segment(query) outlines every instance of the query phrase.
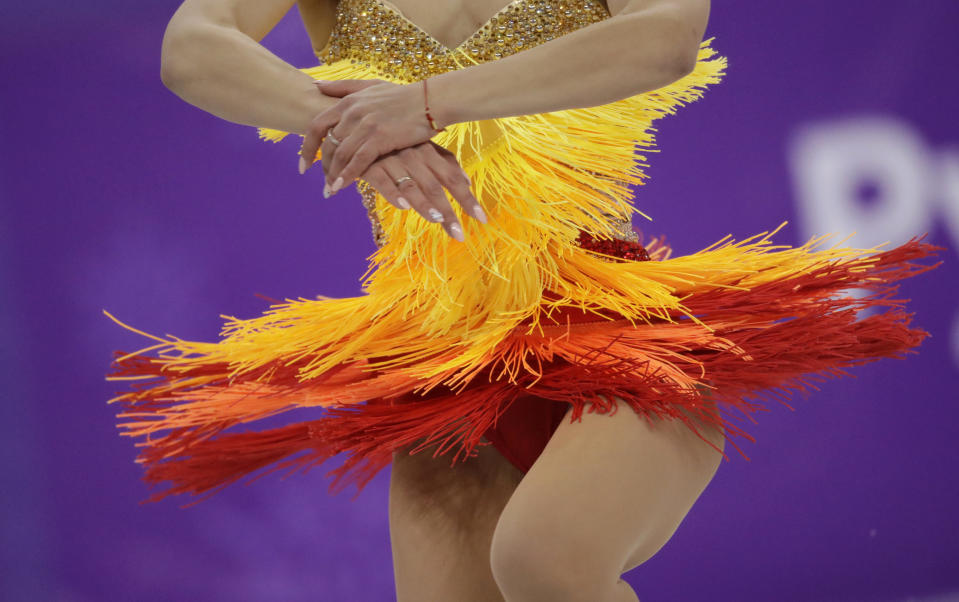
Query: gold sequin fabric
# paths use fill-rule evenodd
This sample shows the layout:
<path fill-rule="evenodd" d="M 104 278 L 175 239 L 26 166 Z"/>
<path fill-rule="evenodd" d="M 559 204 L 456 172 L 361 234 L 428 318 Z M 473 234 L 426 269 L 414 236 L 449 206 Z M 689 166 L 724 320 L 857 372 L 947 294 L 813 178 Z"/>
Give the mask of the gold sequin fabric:
<path fill-rule="evenodd" d="M 366 65 L 384 80 L 409 83 L 478 63 L 494 61 L 611 17 L 604 5 L 594 0 L 514 0 L 495 14 L 473 34 L 457 47 L 448 48 L 409 20 L 392 4 L 378 0 L 339 0 L 334 27 L 327 44 L 316 54 L 323 63 L 345 60 Z M 361 180 L 356 183 L 372 225 L 374 240 L 379 247 L 386 243 L 385 235 L 376 213 L 374 188 Z M 616 239 L 636 241 L 637 237 L 629 222 L 610 216 Z"/>
<path fill-rule="evenodd" d="M 368 64 L 385 79 L 411 82 L 466 66 L 473 61 L 484 62 L 498 59 L 540 44 L 604 19 L 610 16 L 601 3 L 591 0 L 515 0 L 496 13 L 478 30 L 458 47 L 450 50 L 409 20 L 393 6 L 380 0 L 339 0 L 334 28 L 326 46 L 316 55 L 325 63 L 343 59 Z"/>
<path fill-rule="evenodd" d="M 387 239 L 376 211 L 376 191 L 374 187 L 363 180 L 357 180 L 357 188 L 361 195 L 362 203 L 366 209 L 372 228 L 372 233 L 374 241 L 379 248 L 386 244 Z"/>

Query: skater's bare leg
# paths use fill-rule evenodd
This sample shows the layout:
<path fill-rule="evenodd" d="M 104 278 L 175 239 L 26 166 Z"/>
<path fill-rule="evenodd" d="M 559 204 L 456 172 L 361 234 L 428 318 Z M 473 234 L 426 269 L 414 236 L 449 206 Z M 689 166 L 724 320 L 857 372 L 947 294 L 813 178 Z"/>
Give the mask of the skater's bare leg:
<path fill-rule="evenodd" d="M 451 467 L 449 455 L 432 458 L 432 448 L 408 455 L 409 448 L 394 454 L 390 485 L 389 516 L 395 578 L 398 602 L 504 602 L 493 577 L 489 562 L 489 553 L 493 531 L 501 511 L 522 477 L 522 473 L 489 444 L 478 449 L 478 456 Z"/>
<path fill-rule="evenodd" d="M 507 602 L 636 602 L 636 594 L 620 576 L 653 556 L 670 538 L 716 471 L 722 456 L 679 421 L 653 418 L 652 425 L 621 401 L 615 414 L 583 413 L 582 421 L 570 424 L 568 414 L 508 502 L 494 531 L 491 553 L 493 574 Z M 725 439 L 720 431 L 701 425 L 700 430 L 721 450 Z"/>

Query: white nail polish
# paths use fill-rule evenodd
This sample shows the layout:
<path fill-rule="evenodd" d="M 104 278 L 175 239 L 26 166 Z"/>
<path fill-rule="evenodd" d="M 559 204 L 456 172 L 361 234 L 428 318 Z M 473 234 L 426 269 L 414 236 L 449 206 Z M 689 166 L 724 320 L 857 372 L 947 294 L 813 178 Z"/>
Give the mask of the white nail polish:
<path fill-rule="evenodd" d="M 324 198 L 329 198 L 330 194 L 330 188 L 328 184 L 324 184 L 324 188 L 323 192 Z"/>
<path fill-rule="evenodd" d="M 398 197 L 397 200 L 397 204 L 403 209 L 410 209 L 411 205 L 409 203 L 406 199 L 402 197 Z"/>
<path fill-rule="evenodd" d="M 430 208 L 428 212 L 433 221 L 438 222 L 444 222 L 444 217 L 438 210 L 434 208 Z"/>
<path fill-rule="evenodd" d="M 486 215 L 481 206 L 477 205 L 473 208 L 473 213 L 476 218 L 484 224 L 488 222 L 488 219 Z"/>
<path fill-rule="evenodd" d="M 458 241 L 463 242 L 465 238 L 460 225 L 457 223 L 453 223 L 450 227 L 450 231 L 453 237 Z"/>
<path fill-rule="evenodd" d="M 334 182 L 331 188 L 331 193 L 333 193 L 338 192 L 343 183 L 343 178 L 341 177 L 337 177 L 337 178 Z"/>
<path fill-rule="evenodd" d="M 304 174 L 307 168 L 307 163 L 304 157 L 300 156 L 298 168 L 301 175 Z"/>

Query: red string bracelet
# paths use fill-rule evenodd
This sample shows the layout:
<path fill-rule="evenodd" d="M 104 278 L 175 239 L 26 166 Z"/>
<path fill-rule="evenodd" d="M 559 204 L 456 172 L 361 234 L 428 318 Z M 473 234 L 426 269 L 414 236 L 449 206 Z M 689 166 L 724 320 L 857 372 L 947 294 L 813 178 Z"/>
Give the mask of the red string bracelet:
<path fill-rule="evenodd" d="M 431 127 L 434 131 L 439 132 L 445 131 L 447 129 L 445 127 L 441 128 L 437 128 L 433 118 L 430 114 L 429 109 L 427 95 L 427 83 L 426 79 L 423 79 L 424 100 L 425 110 L 426 116 Z"/>

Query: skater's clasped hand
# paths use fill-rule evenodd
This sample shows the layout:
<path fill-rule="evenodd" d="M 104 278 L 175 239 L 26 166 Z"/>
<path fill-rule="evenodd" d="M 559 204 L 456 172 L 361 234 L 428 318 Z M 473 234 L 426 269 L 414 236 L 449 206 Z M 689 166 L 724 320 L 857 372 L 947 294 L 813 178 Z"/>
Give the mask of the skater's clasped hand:
<path fill-rule="evenodd" d="M 464 238 L 463 231 L 443 190 L 444 186 L 460 204 L 479 220 L 486 224 L 487 218 L 469 188 L 470 184 L 451 152 L 432 142 L 426 142 L 385 154 L 374 162 L 360 177 L 375 188 L 393 205 L 401 209 L 414 209 L 425 219 L 432 222 L 440 222 L 451 237 L 462 242 Z M 397 184 L 395 180 L 401 178 L 403 174 L 409 174 L 410 179 L 406 179 Z"/>
<path fill-rule="evenodd" d="M 301 174 L 310 166 L 318 150 L 322 150 L 322 164 L 327 184 L 323 195 L 335 194 L 346 183 L 361 178 L 379 191 L 391 204 L 400 209 L 414 209 L 427 220 L 441 223 L 451 237 L 463 241 L 463 231 L 443 190 L 447 189 L 467 213 L 485 223 L 486 217 L 478 201 L 470 190 L 470 182 L 452 152 L 430 141 L 435 132 L 424 116 L 422 93 L 410 86 L 378 80 L 341 80 L 332 82 L 317 82 L 318 89 L 325 95 L 342 98 L 335 105 L 315 117 L 301 147 L 300 168 Z"/>

